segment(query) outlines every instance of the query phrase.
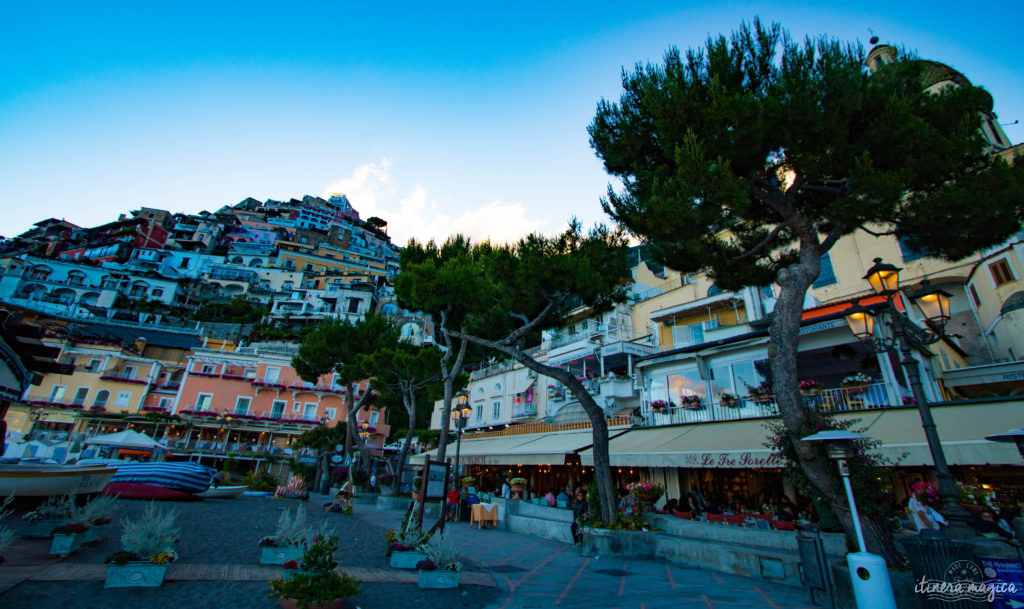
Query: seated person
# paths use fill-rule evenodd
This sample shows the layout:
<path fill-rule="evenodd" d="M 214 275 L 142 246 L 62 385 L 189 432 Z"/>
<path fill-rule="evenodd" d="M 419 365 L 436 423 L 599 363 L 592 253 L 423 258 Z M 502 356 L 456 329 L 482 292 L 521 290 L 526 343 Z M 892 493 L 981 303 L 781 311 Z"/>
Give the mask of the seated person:
<path fill-rule="evenodd" d="M 346 506 L 351 506 L 352 502 L 351 495 L 343 488 L 336 493 L 334 501 L 324 505 L 324 512 L 343 512 Z"/>
<path fill-rule="evenodd" d="M 549 507 L 556 507 L 556 498 L 552 490 L 549 490 L 547 494 L 545 495 L 544 499 L 546 503 Z"/>
<path fill-rule="evenodd" d="M 796 522 L 795 507 L 792 503 L 787 502 L 783 504 L 777 518 L 777 520 L 784 522 Z"/>
<path fill-rule="evenodd" d="M 717 502 L 707 496 L 705 496 L 703 501 L 702 512 L 703 513 L 714 515 L 720 515 L 723 513 Z"/>
<path fill-rule="evenodd" d="M 679 501 L 675 497 L 667 501 L 663 509 L 668 512 L 672 512 L 679 509 L 678 505 Z"/>
<path fill-rule="evenodd" d="M 978 518 L 968 523 L 983 535 L 988 536 L 997 535 L 1007 539 L 1013 539 L 1013 534 L 1000 526 L 996 519 L 996 516 L 993 510 L 989 508 L 984 508 L 979 514 Z"/>
<path fill-rule="evenodd" d="M 559 492 L 556 497 L 556 502 L 564 502 L 565 505 L 568 505 L 572 502 L 564 487 L 559 489 Z"/>

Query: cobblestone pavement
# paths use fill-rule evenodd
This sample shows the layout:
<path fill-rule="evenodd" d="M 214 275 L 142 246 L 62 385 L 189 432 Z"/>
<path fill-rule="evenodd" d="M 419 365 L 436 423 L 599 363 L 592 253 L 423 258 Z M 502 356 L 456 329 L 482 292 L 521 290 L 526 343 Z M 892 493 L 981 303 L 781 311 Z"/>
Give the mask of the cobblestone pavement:
<path fill-rule="evenodd" d="M 252 609 L 279 607 L 278 600 L 269 598 L 267 580 L 280 575 L 281 568 L 258 565 L 258 539 L 273 532 L 281 509 L 302 505 L 308 508 L 311 525 L 326 519 L 336 527 L 340 539 L 339 568 L 363 581 L 361 594 L 349 600 L 345 607 L 367 609 L 403 606 L 419 609 L 478 609 L 499 599 L 501 592 L 491 576 L 471 570 L 463 575 L 464 586 L 456 590 L 420 590 L 415 583 L 416 572 L 390 569 L 385 553 L 385 528 L 368 517 L 377 515 L 374 506 L 356 505 L 362 518 L 323 513 L 320 508 L 327 498 L 315 497 L 309 503 L 263 497 L 246 497 L 229 500 L 209 500 L 192 503 L 165 503 L 161 506 L 178 510 L 181 533 L 178 545 L 179 560 L 168 569 L 166 584 L 158 588 L 103 589 L 104 559 L 118 549 L 119 526 L 105 526 L 107 538 L 61 559 L 47 556 L 49 541 L 20 539 L 4 553 L 9 562 L 0 566 L 0 607 L 74 607 L 78 609 L 106 609 L 118 607 Z M 146 502 L 124 500 L 119 518 L 137 515 L 145 509 Z M 20 529 L 21 521 L 11 522 Z"/>
<path fill-rule="evenodd" d="M 415 572 L 389 569 L 385 555 L 385 530 L 399 526 L 401 511 L 379 511 L 372 505 L 357 504 L 354 517 L 318 512 L 324 498 L 315 498 L 306 504 L 313 525 L 326 518 L 336 526 L 340 537 L 339 568 L 361 579 L 363 592 L 345 605 L 368 609 L 391 607 L 434 609 L 527 609 L 556 607 L 571 609 L 794 609 L 812 607 L 806 591 L 765 581 L 682 567 L 661 561 L 582 556 L 577 547 L 497 529 L 471 529 L 467 523 L 449 523 L 447 531 L 464 551 L 467 567 L 458 590 L 420 590 L 415 583 Z M 280 511 L 300 504 L 291 500 L 245 498 L 165 505 L 179 510 L 182 528 L 178 561 L 169 568 L 165 585 L 154 589 L 103 589 L 104 559 L 118 549 L 117 527 L 110 527 L 109 538 L 62 559 L 47 557 L 48 541 L 20 539 L 6 554 L 10 562 L 0 567 L 0 607 L 74 606 L 78 609 L 103 609 L 115 607 L 257 609 L 279 606 L 276 600 L 268 598 L 266 580 L 280 573 L 279 568 L 258 565 L 258 539 L 273 532 Z M 145 502 L 124 502 L 123 515 L 134 515 L 144 510 Z"/>

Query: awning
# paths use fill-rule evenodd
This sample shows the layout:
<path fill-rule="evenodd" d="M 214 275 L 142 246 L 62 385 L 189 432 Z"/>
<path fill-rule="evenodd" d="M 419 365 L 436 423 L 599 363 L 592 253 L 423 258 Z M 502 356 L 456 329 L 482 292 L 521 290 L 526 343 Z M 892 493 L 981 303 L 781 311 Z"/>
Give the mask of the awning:
<path fill-rule="evenodd" d="M 944 384 L 949 387 L 1014 382 L 1024 382 L 1024 363 L 1020 361 L 968 367 L 943 371 L 941 377 Z"/>
<path fill-rule="evenodd" d="M 521 394 L 526 392 L 535 382 L 536 378 L 532 377 L 528 374 L 524 374 L 514 382 L 513 387 L 512 394 Z"/>
<path fill-rule="evenodd" d="M 764 445 L 768 435 L 764 419 L 633 429 L 610 441 L 610 462 L 612 466 L 711 468 L 777 468 L 783 465 Z M 947 461 L 951 465 L 1021 465 L 1021 458 L 1013 445 L 985 441 L 984 436 L 1019 425 L 1022 400 L 974 404 L 933 406 L 931 410 Z M 899 461 L 899 466 L 932 466 L 933 462 L 925 438 L 918 410 L 913 408 L 842 413 L 837 417 L 842 420 L 857 419 L 854 428 L 880 441 L 879 455 Z M 592 449 L 580 452 L 582 465 L 593 465 Z"/>
<path fill-rule="evenodd" d="M 558 432 L 498 436 L 476 439 L 467 439 L 464 435 L 460 451 L 460 462 L 467 464 L 490 465 L 564 465 L 566 455 L 575 453 L 592 445 L 593 441 L 592 429 L 587 429 Z M 436 449 L 409 458 L 411 462 L 422 464 L 428 456 L 432 458 L 436 456 Z M 625 432 L 623 428 L 608 430 L 611 438 Z M 454 456 L 455 445 L 449 445 L 445 455 Z"/>

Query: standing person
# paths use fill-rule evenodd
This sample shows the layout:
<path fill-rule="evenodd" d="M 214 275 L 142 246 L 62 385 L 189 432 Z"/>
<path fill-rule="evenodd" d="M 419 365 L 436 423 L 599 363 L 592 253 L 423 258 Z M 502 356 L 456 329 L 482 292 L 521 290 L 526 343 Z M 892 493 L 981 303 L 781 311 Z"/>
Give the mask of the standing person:
<path fill-rule="evenodd" d="M 580 530 L 585 524 L 589 516 L 589 508 L 586 500 L 586 496 L 582 488 L 578 488 L 572 505 L 573 519 L 571 526 L 571 530 L 574 546 L 582 545 L 581 539 Z"/>
<path fill-rule="evenodd" d="M 908 501 L 908 510 L 911 514 L 912 519 L 916 529 L 918 532 L 928 529 L 939 529 L 938 525 L 931 517 L 926 506 L 920 501 L 919 496 L 925 492 L 923 487 L 912 491 L 911 495 Z"/>
<path fill-rule="evenodd" d="M 446 497 L 446 521 L 455 521 L 458 507 L 461 498 L 460 492 L 457 487 L 453 487 Z"/>
<path fill-rule="evenodd" d="M 508 479 L 506 475 L 502 480 L 501 495 L 503 498 L 507 499 L 511 498 L 511 488 L 508 482 Z"/>

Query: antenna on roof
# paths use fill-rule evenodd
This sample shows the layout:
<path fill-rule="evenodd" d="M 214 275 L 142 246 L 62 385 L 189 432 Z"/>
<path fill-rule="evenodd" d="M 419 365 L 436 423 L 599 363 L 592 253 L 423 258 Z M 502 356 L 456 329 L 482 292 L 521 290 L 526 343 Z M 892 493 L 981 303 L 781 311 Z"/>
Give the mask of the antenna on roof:
<path fill-rule="evenodd" d="M 879 42 L 879 38 L 874 32 L 872 28 L 868 28 L 868 30 L 872 35 L 869 41 L 870 44 L 875 45 Z"/>

